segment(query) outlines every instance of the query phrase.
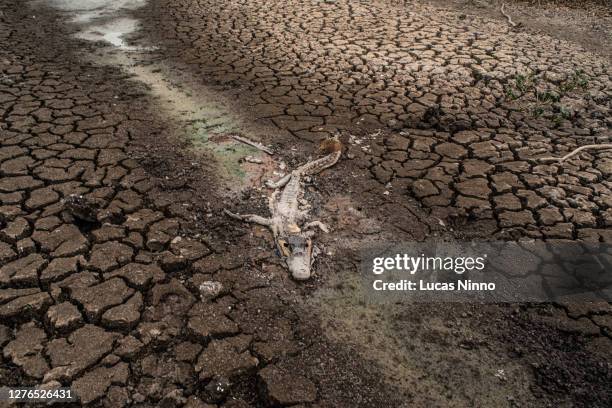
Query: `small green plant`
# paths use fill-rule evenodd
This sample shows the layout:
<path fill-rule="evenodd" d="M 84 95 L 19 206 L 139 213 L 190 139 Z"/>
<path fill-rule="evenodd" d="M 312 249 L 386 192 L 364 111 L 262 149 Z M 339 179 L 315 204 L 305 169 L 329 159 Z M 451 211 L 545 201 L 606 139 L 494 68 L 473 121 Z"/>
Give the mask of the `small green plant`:
<path fill-rule="evenodd" d="M 570 120 L 572 116 L 572 114 L 570 110 L 564 106 L 563 105 L 559 105 L 555 107 L 555 111 L 553 114 L 552 120 L 553 122 L 557 127 L 561 125 L 561 123 L 565 120 Z"/>
<path fill-rule="evenodd" d="M 573 91 L 579 88 L 584 90 L 588 88 L 589 82 L 589 77 L 585 74 L 583 70 L 579 69 L 574 71 L 570 77 L 564 81 L 559 85 L 560 90 L 564 93 L 568 93 Z"/>
<path fill-rule="evenodd" d="M 511 100 L 515 100 L 518 99 L 519 96 L 514 92 L 513 88 L 509 87 L 506 87 L 506 97 Z"/>
<path fill-rule="evenodd" d="M 571 119 L 572 115 L 565 107 L 559 105 L 563 97 L 572 92 L 578 90 L 584 90 L 588 89 L 589 83 L 589 77 L 583 70 L 577 69 L 563 81 L 557 84 L 552 84 L 544 80 L 541 75 L 532 71 L 528 73 L 518 73 L 509 82 L 504 89 L 506 99 L 512 101 L 523 100 L 527 105 L 525 111 L 531 112 L 532 116 L 536 118 L 544 116 L 549 118 L 554 122 L 559 124 L 564 120 Z"/>
<path fill-rule="evenodd" d="M 570 119 L 571 117 L 571 112 L 565 107 L 561 105 L 559 108 L 559 113 L 563 119 Z"/>
<path fill-rule="evenodd" d="M 515 78 L 515 85 L 518 90 L 519 90 L 521 94 L 523 94 L 527 91 L 529 82 L 528 79 L 529 77 L 522 74 L 517 74 Z"/>
<path fill-rule="evenodd" d="M 544 113 L 544 108 L 540 106 L 537 106 L 533 108 L 532 112 L 532 116 L 536 118 L 540 118 Z"/>
<path fill-rule="evenodd" d="M 554 103 L 559 102 L 559 101 L 561 97 L 557 92 L 548 90 L 541 92 L 537 90 L 535 90 L 536 99 L 541 103 L 547 104 L 548 103 Z"/>

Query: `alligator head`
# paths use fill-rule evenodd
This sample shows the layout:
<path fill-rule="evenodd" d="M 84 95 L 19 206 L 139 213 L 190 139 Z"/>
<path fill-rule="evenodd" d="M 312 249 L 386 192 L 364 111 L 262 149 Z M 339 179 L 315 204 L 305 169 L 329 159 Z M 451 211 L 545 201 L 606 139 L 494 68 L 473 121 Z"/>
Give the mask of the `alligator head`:
<path fill-rule="evenodd" d="M 311 274 L 312 255 L 313 253 L 312 240 L 308 234 L 297 233 L 277 238 L 277 245 L 280 253 L 284 257 L 289 270 L 295 280 L 306 280 L 310 278 Z"/>

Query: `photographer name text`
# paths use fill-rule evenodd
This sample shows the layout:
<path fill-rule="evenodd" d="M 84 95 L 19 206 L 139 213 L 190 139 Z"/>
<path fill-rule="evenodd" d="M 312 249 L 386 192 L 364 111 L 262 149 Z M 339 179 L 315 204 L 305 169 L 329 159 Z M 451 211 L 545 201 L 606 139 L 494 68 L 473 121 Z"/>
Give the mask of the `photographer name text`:
<path fill-rule="evenodd" d="M 470 280 L 459 280 L 455 282 L 430 282 L 422 280 L 415 281 L 409 280 L 402 280 L 394 282 L 386 282 L 382 280 L 375 280 L 373 283 L 373 289 L 377 291 L 464 291 L 468 292 L 473 291 L 494 291 L 496 286 L 494 282 L 474 282 Z"/>

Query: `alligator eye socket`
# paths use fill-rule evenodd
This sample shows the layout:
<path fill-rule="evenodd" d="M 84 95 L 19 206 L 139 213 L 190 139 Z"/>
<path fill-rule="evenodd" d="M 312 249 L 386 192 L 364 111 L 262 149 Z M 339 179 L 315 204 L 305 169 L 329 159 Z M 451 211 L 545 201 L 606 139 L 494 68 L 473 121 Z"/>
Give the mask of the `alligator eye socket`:
<path fill-rule="evenodd" d="M 291 252 L 291 250 L 290 246 L 288 242 L 284 240 L 279 240 L 280 248 L 281 253 L 282 251 L 283 256 L 289 256 Z"/>

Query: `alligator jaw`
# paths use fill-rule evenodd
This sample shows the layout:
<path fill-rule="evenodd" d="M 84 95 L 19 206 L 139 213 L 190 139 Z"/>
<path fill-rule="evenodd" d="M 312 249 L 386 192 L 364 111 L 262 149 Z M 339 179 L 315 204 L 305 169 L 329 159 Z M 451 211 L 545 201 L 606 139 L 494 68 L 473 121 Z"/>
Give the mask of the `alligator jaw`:
<path fill-rule="evenodd" d="M 277 244 L 281 253 L 285 259 L 288 268 L 292 276 L 296 280 L 308 280 L 311 276 L 312 252 L 312 242 L 310 238 L 307 234 L 301 234 L 299 233 L 277 238 Z"/>
<path fill-rule="evenodd" d="M 286 262 L 289 270 L 293 278 L 298 281 L 307 280 L 311 277 L 311 260 L 309 254 L 304 253 L 300 255 L 293 255 L 286 258 Z"/>

